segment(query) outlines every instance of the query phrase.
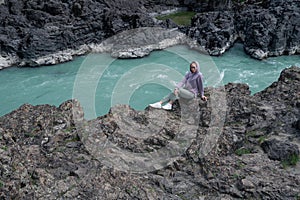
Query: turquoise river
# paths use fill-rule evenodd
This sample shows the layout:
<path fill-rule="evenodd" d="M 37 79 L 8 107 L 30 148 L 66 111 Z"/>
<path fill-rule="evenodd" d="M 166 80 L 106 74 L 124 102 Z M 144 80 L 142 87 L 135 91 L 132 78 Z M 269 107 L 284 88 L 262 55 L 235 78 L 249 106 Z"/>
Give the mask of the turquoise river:
<path fill-rule="evenodd" d="M 85 118 L 90 119 L 106 114 L 112 105 L 119 104 L 128 104 L 133 108 L 137 110 L 142 110 L 150 103 L 157 101 L 172 90 L 177 82 L 180 81 L 188 69 L 189 63 L 193 60 L 199 61 L 205 81 L 205 86 L 217 87 L 231 82 L 248 84 L 252 94 L 262 90 L 278 79 L 280 73 L 283 69 L 294 65 L 300 67 L 300 55 L 273 57 L 261 61 L 253 59 L 244 53 L 242 44 L 234 44 L 236 45 L 222 56 L 218 57 L 211 57 L 189 49 L 185 46 L 175 46 L 159 51 L 154 51 L 148 56 L 138 59 L 113 59 L 107 54 L 94 54 L 78 57 L 70 62 L 52 66 L 44 66 L 36 68 L 21 68 L 13 67 L 0 71 L 0 116 L 5 115 L 25 103 L 34 105 L 43 104 L 48 104 L 57 106 L 69 99 L 78 98 L 85 111 Z"/>

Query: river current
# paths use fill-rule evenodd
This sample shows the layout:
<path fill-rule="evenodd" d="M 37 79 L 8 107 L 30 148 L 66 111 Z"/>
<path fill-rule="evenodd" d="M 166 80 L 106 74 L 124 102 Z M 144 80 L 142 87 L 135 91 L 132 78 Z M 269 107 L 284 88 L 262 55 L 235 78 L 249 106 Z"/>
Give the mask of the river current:
<path fill-rule="evenodd" d="M 189 49 L 185 46 L 176 46 L 158 51 L 153 51 L 150 55 L 143 58 L 135 59 L 114 59 L 108 54 L 91 54 L 79 57 L 70 62 L 52 66 L 44 66 L 36 68 L 21 68 L 13 67 L 0 71 L 0 116 L 8 113 L 25 103 L 29 103 L 33 105 L 43 104 L 58 105 L 67 100 L 73 98 L 79 99 L 85 111 L 85 118 L 90 119 L 106 114 L 112 105 L 119 104 L 128 104 L 133 108 L 137 110 L 142 110 L 150 103 L 152 103 L 160 99 L 171 91 L 176 83 L 180 81 L 189 68 L 189 63 L 195 59 L 199 62 L 204 78 L 205 87 L 210 86 L 214 87 L 221 86 L 230 82 L 239 83 L 248 83 L 252 94 L 262 90 L 278 79 L 280 73 L 283 69 L 294 65 L 300 67 L 300 55 L 273 57 L 261 61 L 253 59 L 244 53 L 242 44 L 234 44 L 236 45 L 223 55 L 218 57 L 211 57 Z"/>

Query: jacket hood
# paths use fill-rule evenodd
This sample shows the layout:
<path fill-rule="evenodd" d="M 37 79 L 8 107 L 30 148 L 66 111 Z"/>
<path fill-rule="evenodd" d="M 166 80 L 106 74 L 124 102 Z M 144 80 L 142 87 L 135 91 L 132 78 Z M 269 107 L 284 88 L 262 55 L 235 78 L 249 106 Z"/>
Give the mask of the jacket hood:
<path fill-rule="evenodd" d="M 196 69 L 195 74 L 199 73 L 200 71 L 200 66 L 198 62 L 196 61 L 192 61 L 191 64 L 193 63 L 196 64 Z M 191 70 L 190 72 L 192 73 Z"/>
<path fill-rule="evenodd" d="M 196 72 L 200 72 L 200 66 L 198 62 L 196 61 L 193 62 L 196 64 Z"/>
<path fill-rule="evenodd" d="M 198 77 L 198 76 L 202 76 L 202 73 L 200 71 L 200 66 L 198 62 L 197 61 L 193 61 L 190 63 L 195 63 L 196 65 L 196 71 L 193 73 L 189 70 L 187 74 L 186 73 L 186 78 L 189 79 L 189 78 L 194 79 Z"/>

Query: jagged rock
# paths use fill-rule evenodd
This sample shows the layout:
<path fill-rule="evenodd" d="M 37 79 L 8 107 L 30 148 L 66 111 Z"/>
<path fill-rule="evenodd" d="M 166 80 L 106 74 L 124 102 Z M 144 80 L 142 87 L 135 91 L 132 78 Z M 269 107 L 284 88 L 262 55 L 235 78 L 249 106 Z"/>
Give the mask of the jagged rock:
<path fill-rule="evenodd" d="M 299 148 L 297 145 L 287 142 L 279 141 L 275 139 L 271 140 L 270 140 L 263 142 L 261 146 L 268 155 L 270 159 L 276 160 L 283 161 L 292 157 L 293 156 L 299 156 Z"/>
<path fill-rule="evenodd" d="M 188 31 L 187 35 L 191 37 L 196 39 L 200 45 L 206 49 L 210 55 L 220 55 L 222 54 L 233 45 L 238 35 L 235 32 L 233 12 L 223 11 L 225 12 L 211 12 L 198 14 L 192 19 L 192 23 L 191 27 Z"/>
<path fill-rule="evenodd" d="M 255 189 L 255 185 L 250 181 L 246 179 L 242 179 L 240 183 L 240 185 L 241 189 L 246 191 L 250 191 Z"/>
<path fill-rule="evenodd" d="M 300 130 L 300 119 L 295 122 L 293 123 L 295 124 L 293 124 L 296 129 Z"/>
<path fill-rule="evenodd" d="M 300 16 L 300 9 L 299 4 L 295 1 L 284 2 L 270 1 L 269 3 L 253 2 L 252 4 L 248 2 L 240 7 L 239 3 L 233 7 L 236 9 L 226 9 L 220 12 L 216 6 L 212 12 L 204 12 L 196 15 L 192 21 L 192 25 L 187 32 L 188 35 L 195 39 L 212 55 L 220 55 L 226 51 L 238 39 L 243 40 L 246 53 L 250 54 L 253 58 L 262 59 L 271 56 L 277 56 L 285 54 L 289 55 L 294 54 L 299 54 L 299 20 L 296 19 Z M 230 5 L 228 4 L 224 3 L 224 5 Z"/>
<path fill-rule="evenodd" d="M 132 9 L 136 7 L 124 2 L 118 6 L 118 2 L 114 2 L 106 3 L 102 1 L 75 1 L 61 2 L 53 0 L 49 2 L 29 1 L 22 3 L 18 3 L 12 0 L 8 0 L 5 5 L 0 5 L 1 14 L 0 15 L 1 22 L 0 31 L 1 51 L 2 57 L 7 57 L 10 53 L 12 57 L 16 57 L 19 59 L 11 64 L 27 66 L 46 64 L 54 64 L 70 60 L 74 54 L 70 54 L 70 58 L 60 59 L 52 58 L 48 55 L 56 54 L 61 51 L 74 50 L 85 44 L 99 43 L 110 36 L 122 31 L 143 26 L 149 26 L 153 25 L 153 21 L 151 17 L 139 12 Z M 49 56 L 45 60 L 54 60 L 45 62 L 39 58 Z M 118 8 L 122 8 L 119 12 Z"/>
<path fill-rule="evenodd" d="M 294 54 L 299 54 L 299 42 L 300 34 L 299 30 L 300 24 L 298 19 L 300 15 L 300 8 L 298 3 L 292 1 L 279 3 L 275 1 L 270 1 L 270 4 L 263 8 L 251 7 L 247 7 L 239 13 L 236 24 L 240 34 L 240 38 L 244 40 L 245 51 L 253 57 L 258 59 L 262 59 L 271 56 L 277 56 L 285 54 L 289 55 Z"/>
<path fill-rule="evenodd" d="M 84 1 L 71 0 L 66 2 L 54 0 L 46 2 L 36 0 L 21 2 L 13 0 L 8 0 L 0 5 L 0 59 L 0 69 L 13 65 L 22 66 L 34 66 L 55 64 L 71 60 L 84 45 L 98 45 L 105 40 L 121 32 L 144 27 L 153 27 L 176 28 L 198 42 L 211 55 L 220 55 L 230 48 L 237 39 L 243 40 L 245 47 L 245 51 L 255 58 L 260 59 L 270 56 L 276 56 L 284 54 L 299 54 L 299 6 L 296 0 L 290 0 L 285 2 L 277 1 L 254 1 L 238 2 L 229 0 L 217 1 L 197 1 L 193 0 L 183 1 L 176 0 L 164 1 L 142 0 L 135 2 L 121 0 L 105 1 L 88 0 Z M 157 15 L 175 12 L 182 10 L 196 11 L 197 15 L 193 18 L 191 26 L 179 26 L 169 19 L 163 21 L 154 19 Z M 120 55 L 128 57 L 132 53 L 130 48 L 129 51 Z M 64 51 L 69 51 L 71 55 L 61 55 Z M 81 53 L 88 53 L 90 49 L 86 49 Z M 136 56 L 142 56 L 147 54 L 140 53 Z"/>

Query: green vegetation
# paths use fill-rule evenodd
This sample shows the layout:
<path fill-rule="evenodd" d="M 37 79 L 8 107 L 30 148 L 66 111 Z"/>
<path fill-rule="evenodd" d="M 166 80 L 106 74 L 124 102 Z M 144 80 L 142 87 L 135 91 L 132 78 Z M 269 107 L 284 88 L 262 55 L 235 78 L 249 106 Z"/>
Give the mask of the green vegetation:
<path fill-rule="evenodd" d="M 288 166 L 294 166 L 298 163 L 300 159 L 298 155 L 294 154 L 293 154 L 286 159 L 282 161 L 281 162 L 282 165 L 285 170 Z"/>
<path fill-rule="evenodd" d="M 4 184 L 0 179 L 0 187 L 1 189 L 4 185 Z"/>
<path fill-rule="evenodd" d="M 192 17 L 197 13 L 190 11 L 180 11 L 182 12 L 178 12 L 167 15 L 166 15 L 155 17 L 159 20 L 163 20 L 170 19 L 172 20 L 178 25 L 188 26 L 191 25 L 191 21 Z"/>
<path fill-rule="evenodd" d="M 8 149 L 8 147 L 6 146 L 2 146 L 1 149 L 5 151 L 9 150 Z"/>
<path fill-rule="evenodd" d="M 250 137 L 256 137 L 257 131 L 253 130 L 255 131 L 250 131 L 246 133 L 247 138 Z"/>
<path fill-rule="evenodd" d="M 241 160 L 237 161 L 237 164 L 239 169 L 243 169 L 245 166 L 245 164 L 241 161 L 239 161 Z"/>
<path fill-rule="evenodd" d="M 237 149 L 235 152 L 236 155 L 241 156 L 245 154 L 250 154 L 251 152 L 251 150 L 247 149 L 242 147 L 242 148 Z"/>
<path fill-rule="evenodd" d="M 137 186 L 133 185 L 128 187 L 125 189 L 125 191 L 126 193 L 131 194 L 132 194 L 139 191 L 139 188 Z"/>
<path fill-rule="evenodd" d="M 72 132 L 77 129 L 76 128 L 75 126 L 74 126 L 70 126 L 66 128 L 62 131 L 67 132 Z"/>
<path fill-rule="evenodd" d="M 265 141 L 267 137 L 265 136 L 260 136 L 258 139 L 259 144 L 261 144 Z"/>
<path fill-rule="evenodd" d="M 235 180 L 238 180 L 243 179 L 246 177 L 244 175 L 237 173 L 235 173 L 231 175 L 231 178 Z"/>
<path fill-rule="evenodd" d="M 246 141 L 249 141 L 249 138 L 256 138 L 258 143 L 261 144 L 267 139 L 267 135 L 264 134 L 267 134 L 267 130 L 264 129 L 264 128 L 262 129 L 250 131 L 246 133 Z M 260 135 L 263 134 L 265 135 Z"/>
<path fill-rule="evenodd" d="M 236 180 L 238 180 L 240 176 L 240 175 L 235 173 L 235 174 L 232 175 L 232 178 Z"/>
<path fill-rule="evenodd" d="M 77 135 L 71 135 L 73 136 L 65 140 L 65 144 L 72 142 L 76 142 L 80 141 L 80 137 L 76 134 Z"/>

